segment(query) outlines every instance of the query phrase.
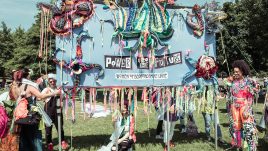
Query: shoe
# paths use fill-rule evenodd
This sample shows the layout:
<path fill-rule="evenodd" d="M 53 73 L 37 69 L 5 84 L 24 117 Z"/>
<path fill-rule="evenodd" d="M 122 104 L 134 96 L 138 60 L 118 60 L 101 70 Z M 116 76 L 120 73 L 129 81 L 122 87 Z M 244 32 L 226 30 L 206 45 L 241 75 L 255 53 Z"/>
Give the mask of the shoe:
<path fill-rule="evenodd" d="M 65 150 L 68 148 L 68 143 L 64 141 L 62 141 L 61 144 L 62 149 Z"/>
<path fill-rule="evenodd" d="M 53 143 L 49 143 L 47 147 L 47 148 L 49 151 L 53 151 Z"/>
<path fill-rule="evenodd" d="M 163 136 L 159 135 L 155 135 L 157 136 L 154 138 L 159 139 L 163 139 Z"/>
<path fill-rule="evenodd" d="M 181 133 L 186 133 L 186 128 L 183 128 L 181 131 Z"/>
<path fill-rule="evenodd" d="M 211 137 L 209 135 L 207 138 L 207 141 L 211 141 Z"/>

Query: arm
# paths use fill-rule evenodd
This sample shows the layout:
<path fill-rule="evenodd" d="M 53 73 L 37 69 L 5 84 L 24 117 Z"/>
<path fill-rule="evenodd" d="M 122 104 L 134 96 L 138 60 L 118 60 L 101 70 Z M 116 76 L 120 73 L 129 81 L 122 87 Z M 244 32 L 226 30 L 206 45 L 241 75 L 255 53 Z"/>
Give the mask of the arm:
<path fill-rule="evenodd" d="M 31 94 L 38 98 L 39 100 L 42 99 L 46 99 L 46 98 L 54 96 L 59 94 L 60 92 L 58 89 L 57 91 L 53 93 L 43 94 L 39 92 L 40 91 L 35 88 L 31 86 L 29 86 L 28 90 L 29 90 Z"/>
<path fill-rule="evenodd" d="M 223 81 L 224 85 L 228 86 L 229 87 L 233 86 L 232 85 L 233 77 L 231 76 L 227 78 L 224 78 Z"/>
<path fill-rule="evenodd" d="M 127 132 L 122 138 L 118 139 L 117 143 L 119 144 L 125 140 L 129 138 L 129 132 Z"/>

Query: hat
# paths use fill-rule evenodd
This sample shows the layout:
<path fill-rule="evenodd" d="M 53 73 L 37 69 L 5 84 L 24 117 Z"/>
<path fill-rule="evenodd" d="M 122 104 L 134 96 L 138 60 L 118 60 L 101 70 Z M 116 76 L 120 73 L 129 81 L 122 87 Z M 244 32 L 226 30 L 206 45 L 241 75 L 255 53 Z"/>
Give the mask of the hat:
<path fill-rule="evenodd" d="M 49 74 L 48 75 L 48 79 L 52 79 L 56 80 L 56 74 L 51 73 Z"/>
<path fill-rule="evenodd" d="M 81 74 L 82 72 L 82 70 L 78 62 L 74 63 L 71 69 L 74 74 Z"/>

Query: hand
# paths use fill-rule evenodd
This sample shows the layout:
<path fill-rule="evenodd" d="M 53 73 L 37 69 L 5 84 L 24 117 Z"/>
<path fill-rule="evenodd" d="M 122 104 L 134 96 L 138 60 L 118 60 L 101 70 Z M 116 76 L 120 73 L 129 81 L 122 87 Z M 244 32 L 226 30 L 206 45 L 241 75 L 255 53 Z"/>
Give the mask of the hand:
<path fill-rule="evenodd" d="M 172 105 L 170 108 L 170 112 L 171 114 L 175 113 L 175 105 Z"/>
<path fill-rule="evenodd" d="M 56 95 L 60 95 L 61 94 L 61 90 L 59 89 L 58 89 L 53 93 Z"/>
<path fill-rule="evenodd" d="M 232 82 L 234 80 L 233 77 L 234 76 L 230 76 L 226 79 L 230 82 Z"/>

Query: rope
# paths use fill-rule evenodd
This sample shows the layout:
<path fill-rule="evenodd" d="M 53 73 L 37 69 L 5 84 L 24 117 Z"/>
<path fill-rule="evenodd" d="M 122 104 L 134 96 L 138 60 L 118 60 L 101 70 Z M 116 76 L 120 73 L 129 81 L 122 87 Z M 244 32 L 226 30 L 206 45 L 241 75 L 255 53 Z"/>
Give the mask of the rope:
<path fill-rule="evenodd" d="M 245 54 L 242 53 L 242 51 L 235 40 L 233 38 L 229 33 L 227 29 L 225 29 L 226 32 L 235 45 L 238 49 L 242 55 L 248 63 L 251 68 L 253 69 L 256 74 L 258 74 L 258 73 L 252 65 L 247 57 L 243 55 Z"/>
<path fill-rule="evenodd" d="M 227 57 L 225 47 L 222 34 L 222 31 L 220 31 L 220 35 L 221 39 L 222 48 L 226 62 L 227 67 L 228 71 L 228 75 L 230 76 L 230 72 L 229 65 L 227 59 Z"/>

